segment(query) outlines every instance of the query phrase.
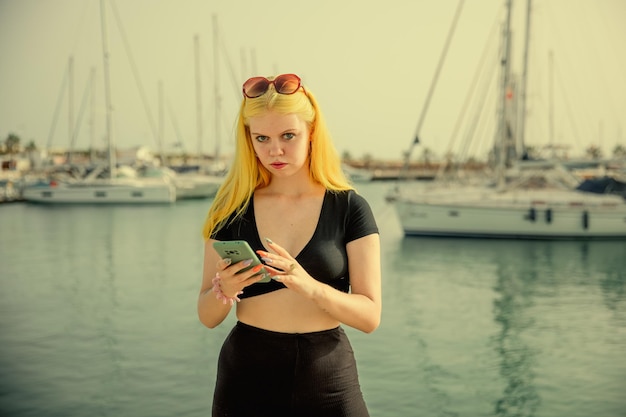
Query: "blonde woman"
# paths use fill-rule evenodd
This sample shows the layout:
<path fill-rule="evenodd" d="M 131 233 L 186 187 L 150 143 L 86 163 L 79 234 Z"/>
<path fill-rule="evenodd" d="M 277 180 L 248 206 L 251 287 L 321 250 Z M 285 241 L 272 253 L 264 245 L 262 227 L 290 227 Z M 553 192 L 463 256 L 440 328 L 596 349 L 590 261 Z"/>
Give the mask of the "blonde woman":
<path fill-rule="evenodd" d="M 381 273 L 378 229 L 370 207 L 364 198 L 356 193 L 342 172 L 340 162 L 316 99 L 296 74 L 282 74 L 274 78 L 254 77 L 243 83 L 243 99 L 238 118 L 235 156 L 232 166 L 209 211 L 203 231 L 205 242 L 203 277 L 198 303 L 199 320 L 210 329 L 218 326 L 235 306 L 237 322 L 224 343 L 220 352 L 213 404 L 213 416 L 369 416 L 360 387 L 354 355 L 342 324 L 369 333 L 379 326 L 381 314 Z M 252 261 L 231 262 L 229 258 L 221 259 L 213 247 L 214 241 L 245 240 L 256 251 L 272 279 L 261 283 L 260 265 L 241 273 Z"/>

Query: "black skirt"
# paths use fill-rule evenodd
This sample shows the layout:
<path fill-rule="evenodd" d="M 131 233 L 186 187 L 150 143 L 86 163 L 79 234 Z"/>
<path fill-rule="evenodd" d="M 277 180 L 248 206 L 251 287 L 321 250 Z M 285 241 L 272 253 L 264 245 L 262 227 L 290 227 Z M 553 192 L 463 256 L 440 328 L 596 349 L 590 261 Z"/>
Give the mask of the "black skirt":
<path fill-rule="evenodd" d="M 213 417 L 261 417 L 266 416 L 365 417 L 369 416 L 359 384 L 356 364 L 352 348 L 342 327 L 318 332 L 298 334 L 273 332 L 238 322 L 226 339 L 220 352 L 212 413 Z"/>

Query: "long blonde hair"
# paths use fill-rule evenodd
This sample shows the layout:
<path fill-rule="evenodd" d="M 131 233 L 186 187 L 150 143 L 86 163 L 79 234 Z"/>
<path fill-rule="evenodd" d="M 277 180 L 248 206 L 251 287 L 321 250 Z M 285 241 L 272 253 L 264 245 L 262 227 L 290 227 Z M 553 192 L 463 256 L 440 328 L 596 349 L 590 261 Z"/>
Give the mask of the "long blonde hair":
<path fill-rule="evenodd" d="M 314 96 L 307 88 L 290 95 L 278 94 L 271 84 L 268 91 L 260 97 L 252 99 L 244 97 L 240 109 L 236 127 L 236 135 L 235 156 L 228 173 L 219 189 L 209 210 L 203 229 L 203 236 L 206 241 L 217 231 L 226 225 L 229 217 L 236 211 L 235 219 L 243 214 L 255 190 L 269 185 L 271 178 L 270 173 L 257 160 L 253 147 L 249 129 L 249 119 L 271 110 L 283 114 L 298 114 L 307 124 L 310 131 L 311 149 L 309 169 L 311 178 L 331 191 L 349 190 L 353 188 L 341 168 L 341 161 L 332 141 L 325 120 Z"/>

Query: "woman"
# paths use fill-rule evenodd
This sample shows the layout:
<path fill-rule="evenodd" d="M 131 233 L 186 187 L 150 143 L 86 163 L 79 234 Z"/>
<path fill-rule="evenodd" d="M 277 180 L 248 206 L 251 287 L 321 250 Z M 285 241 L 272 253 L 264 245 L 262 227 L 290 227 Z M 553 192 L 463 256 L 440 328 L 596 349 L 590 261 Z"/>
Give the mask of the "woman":
<path fill-rule="evenodd" d="M 203 278 L 198 304 L 199 320 L 210 329 L 220 325 L 235 304 L 238 322 L 225 341 L 220 353 L 212 416 L 369 416 L 360 388 L 354 356 L 341 323 L 370 334 L 379 326 L 381 313 L 380 245 L 377 226 L 368 203 L 354 191 L 345 177 L 322 115 L 313 94 L 302 86 L 300 78 L 294 74 L 284 74 L 271 79 L 254 77 L 245 82 L 237 126 L 236 151 L 232 166 L 209 211 L 203 232 L 205 243 Z M 220 259 L 212 244 L 216 241 L 245 240 L 259 255 L 272 279 L 261 284 L 260 266 L 238 273 L 250 265 L 250 260 L 231 264 L 230 259 Z"/>

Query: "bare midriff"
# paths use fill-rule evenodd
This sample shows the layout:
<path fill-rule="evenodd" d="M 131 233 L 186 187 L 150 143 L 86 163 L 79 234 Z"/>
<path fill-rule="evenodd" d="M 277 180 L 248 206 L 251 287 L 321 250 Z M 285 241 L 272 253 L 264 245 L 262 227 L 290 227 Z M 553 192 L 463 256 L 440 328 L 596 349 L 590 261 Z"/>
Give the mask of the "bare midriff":
<path fill-rule="evenodd" d="M 244 299 L 237 305 L 237 317 L 239 321 L 252 326 L 272 331 L 286 333 L 308 333 L 336 328 L 340 323 L 323 310 L 314 302 L 301 296 L 290 289 L 282 289 L 265 294 Z"/>

